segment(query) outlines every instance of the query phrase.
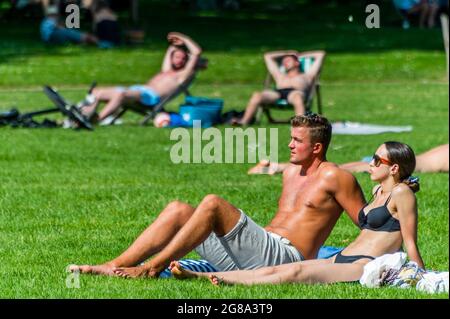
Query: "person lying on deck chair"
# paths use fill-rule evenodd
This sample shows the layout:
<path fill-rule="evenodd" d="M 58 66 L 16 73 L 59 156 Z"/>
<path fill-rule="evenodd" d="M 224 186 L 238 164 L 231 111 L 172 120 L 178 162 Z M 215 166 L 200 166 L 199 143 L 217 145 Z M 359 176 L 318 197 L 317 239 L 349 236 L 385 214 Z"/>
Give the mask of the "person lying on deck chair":
<path fill-rule="evenodd" d="M 326 160 L 326 153 L 331 137 L 331 125 L 326 118 L 316 115 L 296 116 L 292 121 L 291 138 L 289 145 L 291 166 L 284 172 L 281 197 L 278 203 L 278 210 L 271 222 L 264 228 L 258 225 L 240 209 L 216 195 L 207 195 L 197 207 L 178 201 L 172 202 L 161 212 L 157 218 L 135 241 L 131 246 L 119 256 L 103 264 L 94 266 L 86 265 L 68 267 L 72 271 L 86 273 L 128 277 L 157 277 L 172 261 L 184 256 L 193 249 L 219 271 L 228 271 L 242 269 L 254 269 L 267 266 L 284 264 L 302 260 L 316 258 L 319 250 L 328 237 L 344 209 L 357 226 L 358 220 L 358 211 L 366 204 L 361 188 L 352 174 L 339 168 L 334 164 Z M 139 264 L 151 256 L 155 256 L 142 265 Z"/>
<path fill-rule="evenodd" d="M 276 90 L 265 90 L 261 92 L 254 92 L 246 107 L 245 113 L 241 119 L 236 119 L 233 121 L 235 124 L 246 125 L 250 124 L 258 108 L 262 104 L 267 104 L 274 103 L 279 99 L 284 99 L 294 106 L 295 115 L 300 115 L 305 114 L 305 99 L 307 92 L 311 89 L 315 78 L 320 70 L 325 55 L 325 51 L 316 51 L 301 53 L 291 50 L 288 51 L 281 51 L 269 52 L 264 55 L 266 66 L 268 70 L 275 82 L 276 86 Z M 299 67 L 299 57 L 308 55 L 314 58 L 313 64 L 306 73 L 301 73 Z M 280 70 L 278 62 L 280 58 L 284 72 Z"/>
<path fill-rule="evenodd" d="M 187 36 L 180 33 L 170 32 L 167 37 L 170 45 L 166 52 L 163 62 L 161 71 L 151 78 L 146 84 L 140 85 L 134 85 L 126 88 L 122 87 L 115 87 L 95 88 L 91 94 L 87 97 L 81 112 L 92 121 L 102 121 L 120 109 L 123 104 L 139 102 L 151 108 L 157 104 L 166 96 L 172 93 L 195 71 L 195 67 L 201 54 L 202 50 L 197 43 Z M 97 117 L 95 112 L 99 102 L 106 102 L 106 105 Z"/>

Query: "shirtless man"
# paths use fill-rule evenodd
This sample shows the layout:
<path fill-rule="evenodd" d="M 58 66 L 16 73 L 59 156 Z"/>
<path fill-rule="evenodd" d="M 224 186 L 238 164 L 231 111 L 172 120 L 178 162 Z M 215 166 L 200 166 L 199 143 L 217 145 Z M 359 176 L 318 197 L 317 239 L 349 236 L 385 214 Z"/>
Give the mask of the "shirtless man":
<path fill-rule="evenodd" d="M 227 271 L 241 269 L 254 269 L 270 265 L 276 265 L 316 258 L 318 251 L 329 235 L 344 209 L 356 225 L 359 210 L 364 206 L 365 202 L 360 186 L 352 175 L 326 160 L 326 153 L 331 137 L 331 126 L 327 119 L 317 115 L 295 116 L 292 121 L 291 140 L 289 144 L 291 165 L 284 172 L 282 193 L 278 203 L 278 210 L 273 219 L 265 228 L 258 225 L 240 210 L 225 200 L 215 195 L 207 195 L 196 208 L 184 203 L 176 201 L 169 204 L 158 217 L 136 240 L 129 248 L 118 257 L 104 264 L 95 266 L 71 266 L 70 270 L 88 273 L 136 277 L 140 276 L 157 277 L 172 261 L 184 256 L 193 249 L 220 271 Z M 154 257 L 142 265 L 135 267 L 153 255 Z"/>
<path fill-rule="evenodd" d="M 123 104 L 133 102 L 139 101 L 150 108 L 157 104 L 162 99 L 176 90 L 182 82 L 188 78 L 193 73 L 201 53 L 201 48 L 190 38 L 180 33 L 170 32 L 167 37 L 170 45 L 166 52 L 163 62 L 161 71 L 153 77 L 144 85 L 134 85 L 128 88 L 118 87 L 95 88 L 92 93 L 86 100 L 87 105 L 82 108 L 83 114 L 90 118 L 94 115 L 99 102 L 108 102 L 98 116 L 98 121 L 101 121 L 118 110 Z"/>
<path fill-rule="evenodd" d="M 241 120 L 235 120 L 236 124 L 246 125 L 250 123 L 258 109 L 259 105 L 264 104 L 275 103 L 279 98 L 284 99 L 294 106 L 295 115 L 301 115 L 305 113 L 305 107 L 304 103 L 305 95 L 311 88 L 311 86 L 321 67 L 325 55 L 325 51 L 316 51 L 306 52 L 301 54 L 296 51 L 277 51 L 275 52 L 269 52 L 264 55 L 266 66 L 273 78 L 276 84 L 276 90 L 265 90 L 261 92 L 254 92 L 246 108 L 244 115 Z M 301 73 L 299 69 L 299 58 L 303 56 L 311 56 L 315 58 L 313 64 L 306 73 Z M 281 63 L 285 71 L 281 72 L 278 61 L 282 57 Z"/>

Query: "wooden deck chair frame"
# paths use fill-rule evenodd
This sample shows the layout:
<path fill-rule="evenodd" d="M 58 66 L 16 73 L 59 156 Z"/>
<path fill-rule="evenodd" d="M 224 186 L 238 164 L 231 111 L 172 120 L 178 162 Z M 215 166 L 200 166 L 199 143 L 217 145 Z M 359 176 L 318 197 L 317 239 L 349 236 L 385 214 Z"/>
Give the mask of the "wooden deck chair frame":
<path fill-rule="evenodd" d="M 156 114 L 164 110 L 164 106 L 172 100 L 178 96 L 183 93 L 187 96 L 190 96 L 189 88 L 192 84 L 196 77 L 198 72 L 207 68 L 208 59 L 200 57 L 194 72 L 183 82 L 179 86 L 172 94 L 168 95 L 162 99 L 155 106 L 151 107 L 138 103 L 140 102 L 124 105 L 116 115 L 115 114 L 112 123 L 124 115 L 129 110 L 140 114 L 144 116 L 144 119 L 139 123 L 142 125 L 146 125 L 151 120 L 155 118 Z"/>
<path fill-rule="evenodd" d="M 288 100 L 281 100 L 281 99 L 276 102 L 269 104 L 264 104 L 260 105 L 257 111 L 255 118 L 255 123 L 260 123 L 263 113 L 267 116 L 269 123 L 290 123 L 291 116 L 289 119 L 275 119 L 271 113 L 271 109 L 275 109 L 293 111 L 293 106 L 286 101 Z M 317 110 L 318 114 L 322 114 L 322 104 L 320 90 L 320 76 L 322 69 L 323 61 L 316 76 L 313 80 L 311 85 L 305 97 L 305 112 L 311 111 L 314 98 L 316 96 L 317 104 Z M 274 84 L 273 78 L 268 71 L 264 83 L 264 89 L 271 89 Z M 308 57 L 304 55 L 300 58 Z"/>

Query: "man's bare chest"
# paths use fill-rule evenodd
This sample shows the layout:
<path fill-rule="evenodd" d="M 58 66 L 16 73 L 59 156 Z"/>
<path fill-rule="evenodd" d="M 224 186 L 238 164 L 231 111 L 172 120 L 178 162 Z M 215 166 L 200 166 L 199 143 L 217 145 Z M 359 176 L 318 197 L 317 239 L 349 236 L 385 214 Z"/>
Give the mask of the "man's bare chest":
<path fill-rule="evenodd" d="M 280 200 L 280 206 L 282 205 L 287 208 L 299 208 L 303 206 L 314 208 L 315 207 L 320 207 L 329 197 L 329 195 L 324 184 L 325 183 L 317 178 L 296 178 L 290 179 L 285 181 L 283 188 L 282 194 Z"/>
<path fill-rule="evenodd" d="M 278 87 L 285 87 L 302 88 L 306 85 L 308 84 L 308 80 L 305 75 L 298 75 L 294 77 L 284 76 L 278 79 L 277 84 Z"/>

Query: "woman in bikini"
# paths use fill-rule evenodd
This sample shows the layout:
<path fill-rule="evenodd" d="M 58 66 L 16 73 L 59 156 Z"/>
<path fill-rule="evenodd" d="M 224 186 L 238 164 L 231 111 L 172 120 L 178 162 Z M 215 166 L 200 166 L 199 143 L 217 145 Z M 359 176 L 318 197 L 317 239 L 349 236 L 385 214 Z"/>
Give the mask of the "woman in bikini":
<path fill-rule="evenodd" d="M 310 284 L 319 283 L 348 282 L 359 280 L 363 273 L 363 266 L 375 258 L 385 254 L 397 252 L 403 245 L 411 261 L 416 262 L 420 268 L 425 268 L 417 244 L 417 206 L 415 193 L 420 188 L 417 179 L 411 176 L 416 164 L 414 152 L 408 145 L 397 142 L 386 142 L 378 148 L 371 161 L 369 171 L 371 179 L 379 184 L 373 188 L 373 199 L 360 210 L 358 218 L 361 231 L 358 237 L 341 252 L 331 258 L 311 260 L 288 264 L 251 270 L 210 273 L 201 273 L 193 272 L 183 269 L 177 261 L 172 262 L 170 266 L 172 274 L 178 278 L 192 278 L 207 277 L 215 286 L 221 283 L 232 284 L 243 284 L 247 285 L 273 283 L 306 283 Z"/>

